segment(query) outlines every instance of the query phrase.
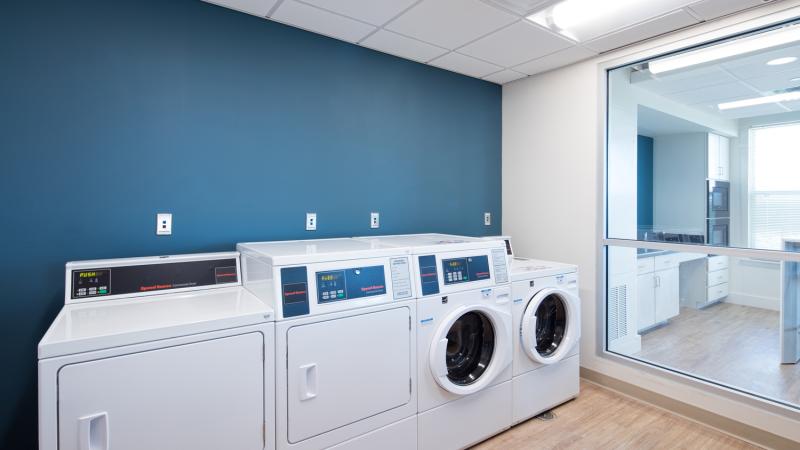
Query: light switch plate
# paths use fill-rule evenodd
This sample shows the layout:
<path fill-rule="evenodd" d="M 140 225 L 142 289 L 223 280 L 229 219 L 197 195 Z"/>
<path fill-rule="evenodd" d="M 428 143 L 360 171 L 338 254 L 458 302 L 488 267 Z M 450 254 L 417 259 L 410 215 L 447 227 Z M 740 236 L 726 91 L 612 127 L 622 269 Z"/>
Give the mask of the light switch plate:
<path fill-rule="evenodd" d="M 370 215 L 370 228 L 375 229 L 379 228 L 380 226 L 380 214 L 377 212 L 372 212 Z"/>
<path fill-rule="evenodd" d="M 306 230 L 309 231 L 315 231 L 317 227 L 317 217 L 316 213 L 307 213 L 306 216 Z"/>
<path fill-rule="evenodd" d="M 172 213 L 157 213 L 156 235 L 172 235 Z"/>

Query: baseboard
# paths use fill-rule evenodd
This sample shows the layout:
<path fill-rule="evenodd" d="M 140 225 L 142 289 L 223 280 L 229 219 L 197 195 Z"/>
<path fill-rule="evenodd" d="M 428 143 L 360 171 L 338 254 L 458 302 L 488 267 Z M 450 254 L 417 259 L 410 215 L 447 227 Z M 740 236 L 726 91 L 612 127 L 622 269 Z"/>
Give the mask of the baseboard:
<path fill-rule="evenodd" d="M 580 367 L 580 373 L 582 378 L 586 380 L 665 410 L 710 427 L 758 446 L 770 449 L 781 450 L 796 450 L 800 445 L 799 443 L 749 425 L 676 400 L 671 398 L 586 368 Z"/>
<path fill-rule="evenodd" d="M 731 292 L 725 300 L 726 303 L 734 304 L 770 310 L 776 311 L 780 311 L 780 299 L 776 298 L 757 296 L 746 294 Z"/>

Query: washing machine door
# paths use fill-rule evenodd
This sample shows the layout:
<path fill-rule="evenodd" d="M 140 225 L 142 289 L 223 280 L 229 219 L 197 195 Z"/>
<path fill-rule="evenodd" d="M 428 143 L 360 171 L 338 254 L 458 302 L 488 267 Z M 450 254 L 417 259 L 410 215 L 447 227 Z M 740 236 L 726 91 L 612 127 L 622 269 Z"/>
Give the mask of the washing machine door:
<path fill-rule="evenodd" d="M 579 339 L 580 328 L 579 321 L 578 301 L 576 297 L 568 292 L 557 288 L 546 288 L 535 294 L 528 303 L 522 318 L 520 331 L 523 347 L 527 355 L 535 361 L 544 364 L 551 364 L 561 361 L 570 351 Z"/>
<path fill-rule="evenodd" d="M 479 391 L 489 385 L 510 362 L 508 335 L 511 318 L 510 314 L 482 305 L 460 306 L 445 318 L 437 330 L 430 349 L 430 366 L 435 379 L 442 388 L 454 394 L 467 395 Z"/>

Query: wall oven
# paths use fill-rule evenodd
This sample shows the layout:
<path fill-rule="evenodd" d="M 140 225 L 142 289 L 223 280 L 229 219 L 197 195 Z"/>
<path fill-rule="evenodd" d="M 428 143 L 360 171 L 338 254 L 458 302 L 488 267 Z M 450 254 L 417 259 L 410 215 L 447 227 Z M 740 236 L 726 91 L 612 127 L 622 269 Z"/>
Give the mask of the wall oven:
<path fill-rule="evenodd" d="M 709 180 L 707 182 L 707 218 L 730 218 L 730 183 L 725 181 Z"/>
<path fill-rule="evenodd" d="M 707 218 L 707 244 L 715 246 L 729 246 L 730 224 L 730 218 Z"/>

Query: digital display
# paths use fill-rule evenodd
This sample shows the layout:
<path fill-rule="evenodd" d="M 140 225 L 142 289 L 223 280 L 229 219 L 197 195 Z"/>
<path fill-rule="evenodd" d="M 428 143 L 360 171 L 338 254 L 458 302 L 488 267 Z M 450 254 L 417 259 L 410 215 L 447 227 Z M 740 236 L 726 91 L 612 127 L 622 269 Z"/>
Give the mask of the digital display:
<path fill-rule="evenodd" d="M 86 269 L 72 271 L 71 290 L 71 299 L 77 299 L 156 291 L 221 284 L 238 283 L 238 274 L 235 259 L 227 259 L 178 262 Z"/>
<path fill-rule="evenodd" d="M 445 285 L 484 280 L 490 278 L 489 264 L 487 255 L 482 255 L 478 256 L 449 259 L 442 260 L 443 272 L 443 277 Z"/>
<path fill-rule="evenodd" d="M 317 303 L 326 303 L 386 294 L 386 286 L 384 266 L 375 266 L 319 272 L 316 273 L 317 287 Z"/>

